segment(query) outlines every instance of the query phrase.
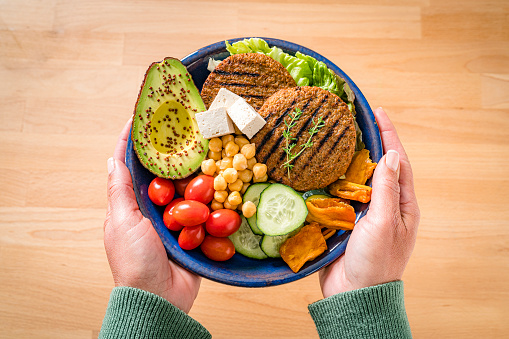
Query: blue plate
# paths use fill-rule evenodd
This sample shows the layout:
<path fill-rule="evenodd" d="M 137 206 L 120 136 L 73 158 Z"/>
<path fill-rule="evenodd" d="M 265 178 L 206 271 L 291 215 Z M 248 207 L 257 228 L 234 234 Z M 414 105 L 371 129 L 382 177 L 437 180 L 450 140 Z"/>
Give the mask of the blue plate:
<path fill-rule="evenodd" d="M 126 164 L 131 173 L 136 196 L 141 212 L 151 220 L 163 243 L 170 258 L 185 268 L 205 278 L 218 282 L 235 286 L 252 287 L 261 287 L 284 284 L 303 278 L 319 270 L 336 259 L 344 253 L 351 232 L 340 231 L 327 240 L 328 250 L 314 260 L 305 264 L 298 273 L 293 273 L 282 259 L 269 259 L 261 260 L 251 259 L 237 253 L 229 260 L 225 262 L 215 262 L 205 257 L 199 249 L 188 251 L 182 250 L 177 243 L 178 232 L 168 231 L 162 220 L 162 213 L 164 209 L 153 204 L 148 197 L 148 187 L 154 175 L 143 167 L 134 151 L 132 142 L 129 137 L 126 155 Z M 332 70 L 346 81 L 356 96 L 355 105 L 357 113 L 357 121 L 363 133 L 363 140 L 374 161 L 378 162 L 383 153 L 380 135 L 373 114 L 367 101 L 355 83 L 337 66 L 321 55 L 307 48 L 287 41 L 269 38 L 262 38 L 271 46 L 278 46 L 288 53 L 294 54 L 298 51 L 311 56 L 324 63 Z M 221 60 L 230 55 L 226 50 L 224 40 L 202 48 L 182 59 L 183 64 L 186 65 L 196 85 L 200 90 L 209 73 L 207 69 L 208 61 L 210 57 Z M 354 204 L 357 214 L 357 221 L 367 213 L 368 204 Z M 227 40 L 232 43 L 245 38 Z"/>

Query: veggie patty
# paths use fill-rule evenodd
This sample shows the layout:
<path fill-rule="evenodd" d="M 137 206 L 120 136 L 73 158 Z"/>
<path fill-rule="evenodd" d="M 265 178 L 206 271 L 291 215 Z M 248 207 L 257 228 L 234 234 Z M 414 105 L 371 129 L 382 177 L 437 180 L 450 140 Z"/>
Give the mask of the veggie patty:
<path fill-rule="evenodd" d="M 320 88 L 305 86 L 283 89 L 269 97 L 258 113 L 267 121 L 266 125 L 250 140 L 256 144 L 257 161 L 267 164 L 269 178 L 290 186 L 296 190 L 301 191 L 323 188 L 340 178 L 346 171 L 352 159 L 355 149 L 356 133 L 352 115 L 347 106 L 338 96 Z M 311 140 L 311 145 L 292 161 L 293 167 L 290 171 L 290 177 L 284 164 L 287 160 L 287 154 L 284 150 L 287 140 L 283 135 L 286 127 L 285 122 L 289 122 L 289 115 L 299 108 L 302 112 L 294 127 L 290 131 L 291 138 L 295 138 L 292 153 L 298 153 L 307 141 Z M 325 125 L 309 139 L 310 135 L 309 131 L 321 117 Z"/>
<path fill-rule="evenodd" d="M 235 54 L 223 60 L 209 75 L 203 86 L 201 93 L 202 98 L 206 106 L 209 107 L 221 88 L 225 88 L 242 97 L 252 106 L 257 110 L 261 108 L 265 100 L 282 88 L 293 87 L 298 86 L 286 68 L 280 63 L 265 55 L 257 53 L 245 53 L 243 54 Z"/>

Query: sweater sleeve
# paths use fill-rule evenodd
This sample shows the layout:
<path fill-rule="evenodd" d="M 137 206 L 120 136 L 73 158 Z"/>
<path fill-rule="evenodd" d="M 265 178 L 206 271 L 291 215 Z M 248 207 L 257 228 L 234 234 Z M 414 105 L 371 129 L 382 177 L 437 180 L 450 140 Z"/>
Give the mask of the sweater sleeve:
<path fill-rule="evenodd" d="M 204 338 L 211 338 L 211 334 L 199 323 L 195 320 L 163 298 L 149 292 L 134 288 L 128 287 L 115 287 L 112 291 L 99 336 L 99 339 L 114 338 L 193 338 L 201 339 Z"/>
<path fill-rule="evenodd" d="M 369 338 L 412 338 L 411 332 L 404 304 L 403 281 L 396 281 L 380 285 L 337 294 L 316 302 L 307 306 L 314 321 L 319 335 L 321 339 L 342 338 L 354 338 L 358 339 Z"/>

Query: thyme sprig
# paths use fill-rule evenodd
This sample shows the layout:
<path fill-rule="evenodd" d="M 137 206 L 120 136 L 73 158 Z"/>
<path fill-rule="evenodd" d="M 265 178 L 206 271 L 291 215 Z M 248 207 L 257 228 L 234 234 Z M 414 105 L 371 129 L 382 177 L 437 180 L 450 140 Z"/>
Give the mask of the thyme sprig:
<path fill-rule="evenodd" d="M 312 119 L 313 126 L 309 130 L 309 137 L 307 141 L 299 147 L 302 148 L 296 153 L 292 153 L 292 151 L 296 145 L 294 141 L 298 139 L 291 136 L 290 129 L 295 126 L 302 113 L 300 109 L 296 108 L 294 112 L 289 114 L 290 118 L 290 121 L 284 120 L 285 125 L 286 127 L 282 134 L 285 139 L 285 146 L 283 149 L 286 154 L 286 162 L 281 165 L 287 168 L 288 174 L 289 179 L 290 177 L 290 171 L 294 166 L 291 162 L 300 156 L 304 151 L 304 150 L 313 146 L 312 138 L 325 124 L 321 116 L 316 123 L 313 117 Z"/>
<path fill-rule="evenodd" d="M 290 120 L 288 123 L 287 119 L 283 120 L 286 127 L 282 134 L 285 139 L 285 147 L 282 149 L 285 151 L 286 155 L 287 162 L 285 166 L 288 170 L 288 175 L 290 178 L 290 171 L 293 167 L 293 164 L 289 164 L 288 162 L 292 155 L 291 150 L 297 145 L 293 141 L 297 140 L 297 138 L 291 136 L 290 129 L 295 126 L 298 120 L 302 114 L 302 112 L 298 107 L 294 111 L 289 113 Z"/>

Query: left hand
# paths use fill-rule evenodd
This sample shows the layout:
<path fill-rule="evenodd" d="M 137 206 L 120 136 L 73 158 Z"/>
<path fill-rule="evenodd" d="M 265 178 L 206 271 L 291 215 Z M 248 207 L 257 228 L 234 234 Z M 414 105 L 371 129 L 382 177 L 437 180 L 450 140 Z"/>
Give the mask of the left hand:
<path fill-rule="evenodd" d="M 188 314 L 197 295 L 201 281 L 200 277 L 191 273 L 169 260 L 163 244 L 149 219 L 145 218 L 140 211 L 134 194 L 132 181 L 130 173 L 124 162 L 124 158 L 131 125 L 131 119 L 125 126 L 118 139 L 113 158 L 108 159 L 108 206 L 106 218 L 104 225 L 104 243 L 115 286 L 128 286 L 148 291 L 164 298 Z"/>

